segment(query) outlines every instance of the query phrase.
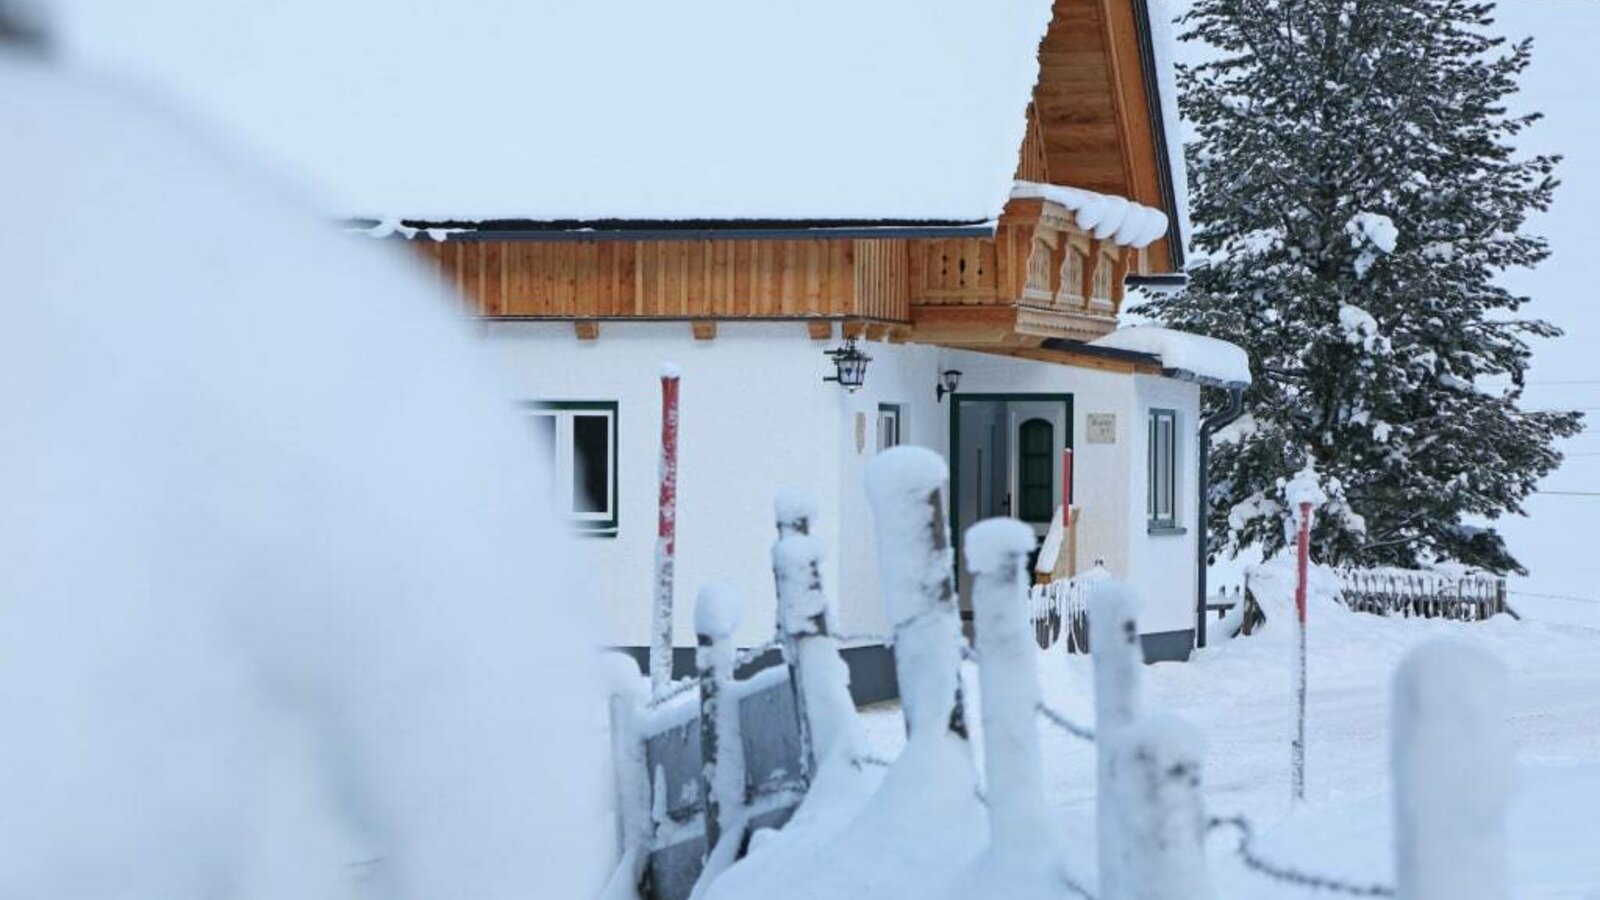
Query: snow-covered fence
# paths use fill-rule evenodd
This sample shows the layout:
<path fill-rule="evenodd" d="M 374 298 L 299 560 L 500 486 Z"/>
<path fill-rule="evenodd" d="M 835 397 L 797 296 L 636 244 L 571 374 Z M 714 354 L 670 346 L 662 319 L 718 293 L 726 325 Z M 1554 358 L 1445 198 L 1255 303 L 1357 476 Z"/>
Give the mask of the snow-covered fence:
<path fill-rule="evenodd" d="M 848 687 L 848 671 L 829 629 L 829 604 L 821 582 L 821 545 L 810 534 L 816 504 L 803 494 L 786 492 L 777 499 L 773 565 L 778 611 L 778 637 L 783 663 L 737 679 L 746 657 L 731 642 L 742 614 L 741 598 L 730 589 L 713 586 L 701 591 L 695 608 L 698 678 L 676 683 L 655 700 L 638 684 L 638 676 L 619 679 L 610 702 L 623 856 L 612 882 L 639 886 L 648 900 L 681 900 L 744 853 L 751 833 L 784 825 L 809 788 L 818 761 L 832 754 L 859 754 L 862 742 Z"/>
<path fill-rule="evenodd" d="M 1068 653 L 1088 653 L 1090 644 L 1088 598 L 1093 585 L 1111 576 L 1098 562 L 1094 568 L 1076 577 L 1056 580 L 1032 586 L 1029 592 L 1029 613 L 1036 640 L 1041 649 L 1048 649 L 1061 643 Z"/>
<path fill-rule="evenodd" d="M 1441 618 L 1464 621 L 1479 621 L 1507 611 L 1506 598 L 1506 582 L 1503 577 L 1480 573 L 1462 575 L 1420 570 L 1389 569 L 1339 570 L 1341 600 L 1353 610 L 1387 616 Z"/>

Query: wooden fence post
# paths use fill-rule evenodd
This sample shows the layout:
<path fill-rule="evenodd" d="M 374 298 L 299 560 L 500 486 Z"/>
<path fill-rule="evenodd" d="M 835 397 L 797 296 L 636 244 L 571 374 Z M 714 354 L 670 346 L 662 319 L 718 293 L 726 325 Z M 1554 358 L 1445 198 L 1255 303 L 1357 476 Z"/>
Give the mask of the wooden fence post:
<path fill-rule="evenodd" d="M 697 638 L 696 659 L 699 679 L 700 729 L 702 763 L 701 786 L 707 859 L 715 851 L 723 830 L 744 808 L 744 773 L 742 740 L 740 735 L 738 700 L 730 691 L 734 683 L 735 650 L 733 641 L 742 613 L 742 600 L 734 590 L 724 586 L 712 585 L 703 588 L 697 597 L 695 615 Z"/>
<path fill-rule="evenodd" d="M 1115 740 L 1118 805 L 1127 814 L 1128 862 L 1116 877 L 1121 896 L 1129 900 L 1210 900 L 1213 896 L 1206 869 L 1204 841 L 1206 818 L 1200 791 L 1202 739 L 1197 729 L 1175 716 L 1147 716 L 1121 730 Z M 1103 882 L 1100 897 L 1107 896 Z"/>
<path fill-rule="evenodd" d="M 908 735 L 945 729 L 965 741 L 968 737 L 960 680 L 961 637 L 951 550 L 941 491 L 948 478 L 948 466 L 937 453 L 920 447 L 899 446 L 880 453 L 868 466 L 867 487 L 875 525 L 883 601 L 894 632 L 896 667 Z"/>
<path fill-rule="evenodd" d="M 1094 674 L 1097 769 L 1097 810 L 1099 897 L 1103 900 L 1124 900 L 1126 896 L 1121 878 L 1129 862 L 1127 842 L 1127 826 L 1121 809 L 1115 749 L 1119 735 L 1135 721 L 1140 708 L 1140 679 L 1143 657 L 1136 619 L 1136 602 L 1132 590 L 1120 582 L 1105 580 L 1092 585 L 1089 598 L 1090 650 Z"/>
<path fill-rule="evenodd" d="M 776 502 L 778 538 L 772 550 L 780 632 L 790 666 L 804 742 L 812 773 L 829 756 L 842 752 L 855 756 L 860 748 L 860 731 L 849 689 L 848 669 L 840 657 L 828 623 L 829 604 L 821 580 L 822 543 L 810 535 L 816 505 L 810 496 L 797 492 L 783 492 Z"/>
<path fill-rule="evenodd" d="M 1505 718 L 1507 688 L 1505 672 L 1491 653 L 1467 644 L 1438 639 L 1413 649 L 1397 671 L 1392 710 L 1392 770 L 1397 871 L 1396 894 L 1399 900 L 1507 900 L 1509 896 L 1506 822 L 1510 792 L 1512 749 Z"/>
<path fill-rule="evenodd" d="M 982 699 L 981 704 L 992 854 L 1001 859 L 1039 853 L 1044 836 L 1051 833 L 1044 803 L 1043 773 L 1037 728 L 1037 709 L 1040 699 L 1035 652 L 1028 619 L 1027 559 L 1037 540 L 1030 527 L 1014 519 L 993 519 L 976 524 L 966 531 L 964 560 L 974 577 L 973 594 Z"/>

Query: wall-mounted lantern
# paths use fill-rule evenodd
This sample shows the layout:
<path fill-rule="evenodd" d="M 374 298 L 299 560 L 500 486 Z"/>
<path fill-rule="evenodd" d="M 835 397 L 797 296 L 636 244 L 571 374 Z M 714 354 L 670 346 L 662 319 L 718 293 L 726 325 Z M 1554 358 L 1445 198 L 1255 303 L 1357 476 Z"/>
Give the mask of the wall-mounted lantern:
<path fill-rule="evenodd" d="M 843 346 L 833 350 L 823 351 L 833 360 L 837 374 L 823 378 L 824 382 L 836 382 L 847 391 L 853 393 L 863 385 L 867 366 L 872 358 L 859 350 L 854 338 L 847 338 Z"/>
<path fill-rule="evenodd" d="M 962 374 L 961 370 L 949 369 L 940 372 L 940 383 L 936 387 L 936 402 L 942 402 L 943 395 L 953 393 L 957 390 Z"/>

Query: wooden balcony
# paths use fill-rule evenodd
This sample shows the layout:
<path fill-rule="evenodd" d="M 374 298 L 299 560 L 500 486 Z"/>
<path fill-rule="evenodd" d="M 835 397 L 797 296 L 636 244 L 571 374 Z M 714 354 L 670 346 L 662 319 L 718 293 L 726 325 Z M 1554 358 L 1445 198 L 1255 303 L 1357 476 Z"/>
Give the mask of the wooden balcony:
<path fill-rule="evenodd" d="M 996 348 L 1035 346 L 1047 337 L 1086 342 L 1114 330 L 1123 297 L 1123 277 L 1130 271 L 1145 272 L 1145 253 L 1097 239 L 1078 226 L 1071 210 L 1044 199 L 1020 199 L 1009 202 L 993 239 L 917 241 L 910 244 L 911 322 L 904 339 L 947 345 Z"/>

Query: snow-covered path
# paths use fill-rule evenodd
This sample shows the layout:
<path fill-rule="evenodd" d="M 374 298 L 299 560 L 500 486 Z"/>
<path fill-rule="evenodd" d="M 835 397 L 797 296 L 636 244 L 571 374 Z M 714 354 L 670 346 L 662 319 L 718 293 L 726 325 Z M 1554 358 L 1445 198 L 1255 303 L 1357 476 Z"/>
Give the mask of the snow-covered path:
<path fill-rule="evenodd" d="M 1324 873 L 1392 884 L 1387 851 L 1390 680 L 1404 652 L 1426 639 L 1449 636 L 1482 643 L 1505 663 L 1511 682 L 1510 730 L 1517 744 L 1519 789 L 1512 826 L 1512 868 L 1517 898 L 1600 898 L 1600 866 L 1590 848 L 1600 842 L 1600 642 L 1600 628 L 1499 618 L 1486 623 L 1391 620 L 1349 613 L 1330 602 L 1313 608 L 1309 638 L 1308 803 L 1291 818 L 1289 768 L 1291 632 L 1282 613 L 1260 635 L 1208 648 L 1187 664 L 1159 664 L 1145 670 L 1146 708 L 1178 712 L 1199 726 L 1207 738 L 1205 778 L 1209 811 L 1220 815 L 1243 813 L 1258 825 L 1262 854 Z M 1094 798 L 1093 747 L 1041 724 L 1050 807 L 1074 851 L 1069 861 L 1086 879 L 1092 878 Z M 1040 658 L 1045 701 L 1079 722 L 1092 723 L 1092 679 L 1087 659 L 1051 650 Z M 1294 896 L 1234 863 L 1231 835 L 1213 837 L 1213 879 L 1220 896 L 1235 898 Z M 893 753 L 902 738 L 898 709 L 887 706 L 867 712 L 868 729 L 877 752 Z"/>

